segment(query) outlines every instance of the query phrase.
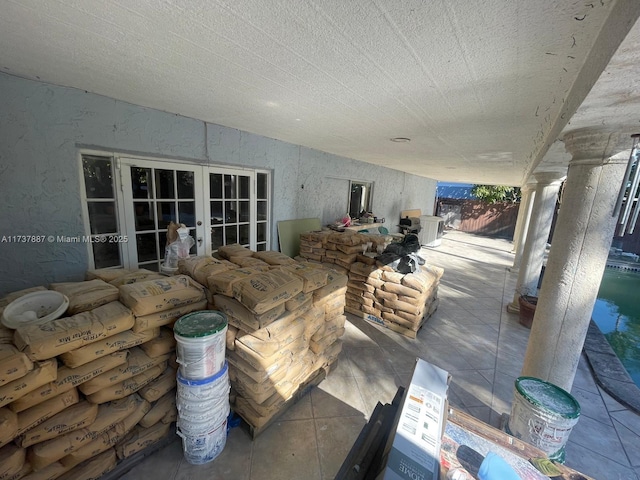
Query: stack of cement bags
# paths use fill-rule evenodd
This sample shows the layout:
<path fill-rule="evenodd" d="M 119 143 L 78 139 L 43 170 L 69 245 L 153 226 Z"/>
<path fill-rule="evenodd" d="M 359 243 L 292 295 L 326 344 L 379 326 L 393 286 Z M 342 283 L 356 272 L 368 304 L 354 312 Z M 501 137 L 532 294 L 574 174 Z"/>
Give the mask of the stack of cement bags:
<path fill-rule="evenodd" d="M 341 232 L 325 231 L 304 233 L 300 235 L 300 257 L 305 260 L 335 265 L 331 268 L 348 275 L 352 263 L 359 262 L 374 264 L 375 260 L 370 256 L 363 255 L 363 247 L 366 246 L 368 252 L 377 252 L 378 246 L 387 244 L 392 241 L 392 236 L 384 235 L 365 234 L 349 231 Z"/>
<path fill-rule="evenodd" d="M 351 266 L 346 297 L 347 311 L 371 320 L 412 338 L 416 338 L 417 332 L 424 322 L 436 310 L 438 303 L 437 290 L 444 269 L 432 266 L 422 266 L 419 272 L 407 274 L 401 274 L 386 266 L 368 265 L 364 263 L 356 262 Z"/>
<path fill-rule="evenodd" d="M 175 365 L 170 361 L 176 346 L 170 324 L 183 313 L 206 306 L 204 289 L 187 277 L 162 277 L 152 272 L 111 271 L 92 271 L 89 281 L 50 285 L 69 298 L 69 308 L 63 317 L 45 324 L 23 326 L 14 331 L 0 330 L 0 371 L 27 372 L 16 380 L 17 372 L 0 379 L 0 424 L 7 427 L 0 430 L 0 478 L 96 478 L 114 467 L 119 459 L 125 458 L 168 435 L 176 417 L 175 400 Z"/>
<path fill-rule="evenodd" d="M 272 251 L 254 252 L 238 245 L 220 247 L 221 260 L 198 257 L 181 262 L 178 269 L 193 276 L 209 274 L 206 283 L 212 296 L 213 308 L 226 314 L 228 319 L 227 342 L 227 357 L 232 388 L 232 406 L 252 427 L 261 428 L 280 412 L 287 401 L 293 397 L 300 387 L 323 368 L 327 368 L 336 361 L 342 347 L 340 338 L 344 332 L 345 317 L 344 313 L 347 276 L 311 263 L 300 263 L 281 253 Z"/>
<path fill-rule="evenodd" d="M 344 295 L 346 280 L 344 276 L 307 264 L 298 264 L 280 267 L 242 280 L 233 285 L 233 299 L 217 293 L 214 298 L 217 307 L 226 313 L 229 319 L 231 334 L 227 356 L 229 362 L 232 386 L 236 394 L 234 400 L 235 409 L 250 425 L 259 428 L 265 425 L 280 412 L 284 404 L 296 393 L 298 389 L 320 369 L 335 362 L 342 348 L 339 338 L 344 334 Z"/>

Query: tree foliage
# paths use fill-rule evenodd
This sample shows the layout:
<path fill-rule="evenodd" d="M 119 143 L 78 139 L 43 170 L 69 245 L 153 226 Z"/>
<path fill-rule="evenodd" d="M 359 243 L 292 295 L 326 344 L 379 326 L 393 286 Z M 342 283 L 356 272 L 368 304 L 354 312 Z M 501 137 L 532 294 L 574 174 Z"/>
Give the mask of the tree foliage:
<path fill-rule="evenodd" d="M 491 204 L 499 202 L 509 202 L 514 203 L 520 201 L 520 188 L 507 186 L 481 185 L 474 185 L 472 188 L 471 193 L 477 198 Z"/>

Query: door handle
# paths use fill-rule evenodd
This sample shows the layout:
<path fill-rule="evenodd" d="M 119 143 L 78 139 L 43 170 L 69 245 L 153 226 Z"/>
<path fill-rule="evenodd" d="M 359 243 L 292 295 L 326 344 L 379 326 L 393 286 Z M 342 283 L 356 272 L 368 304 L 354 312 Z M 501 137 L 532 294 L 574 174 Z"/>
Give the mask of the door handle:
<path fill-rule="evenodd" d="M 203 238 L 202 237 L 198 237 L 197 239 L 199 247 L 200 245 L 201 247 L 203 240 Z"/>

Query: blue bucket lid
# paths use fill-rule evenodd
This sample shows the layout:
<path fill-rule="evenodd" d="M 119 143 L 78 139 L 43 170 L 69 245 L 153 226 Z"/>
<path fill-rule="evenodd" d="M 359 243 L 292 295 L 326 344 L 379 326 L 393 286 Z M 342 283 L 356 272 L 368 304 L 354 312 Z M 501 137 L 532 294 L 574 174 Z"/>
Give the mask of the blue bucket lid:
<path fill-rule="evenodd" d="M 220 371 L 213 376 L 202 379 L 197 380 L 193 379 L 188 379 L 182 376 L 178 369 L 177 378 L 178 382 L 184 385 L 189 386 L 200 386 L 212 383 L 218 380 L 226 374 L 228 369 L 228 363 L 226 359 L 224 364 Z"/>

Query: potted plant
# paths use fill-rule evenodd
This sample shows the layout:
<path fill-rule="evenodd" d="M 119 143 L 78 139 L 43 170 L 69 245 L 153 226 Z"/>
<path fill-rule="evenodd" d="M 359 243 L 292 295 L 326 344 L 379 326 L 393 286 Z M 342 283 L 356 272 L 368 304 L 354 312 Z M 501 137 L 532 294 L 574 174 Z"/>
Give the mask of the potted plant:
<path fill-rule="evenodd" d="M 519 305 L 520 309 L 519 316 L 519 322 L 523 325 L 530 329 L 532 325 L 538 299 L 538 297 L 527 295 L 521 295 L 519 298 Z"/>

